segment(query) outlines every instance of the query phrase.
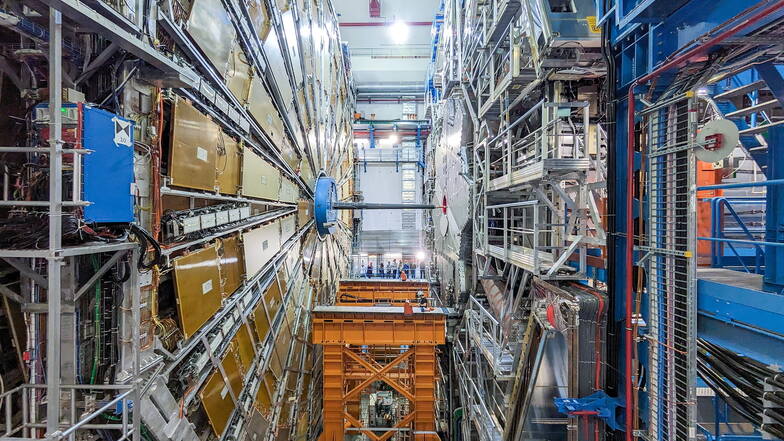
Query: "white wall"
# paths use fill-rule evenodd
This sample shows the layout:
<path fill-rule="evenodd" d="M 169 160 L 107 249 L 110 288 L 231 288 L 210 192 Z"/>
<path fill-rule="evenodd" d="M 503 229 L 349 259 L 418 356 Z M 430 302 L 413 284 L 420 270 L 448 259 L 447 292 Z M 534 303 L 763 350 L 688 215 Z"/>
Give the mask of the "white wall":
<path fill-rule="evenodd" d="M 364 164 L 361 162 L 357 164 L 359 179 L 359 188 L 364 197 L 364 202 L 375 203 L 402 203 L 402 186 L 401 181 L 402 173 L 396 170 L 395 163 L 367 163 L 367 171 Z M 402 231 L 402 221 L 401 210 L 362 210 L 362 231 Z M 421 189 L 422 183 L 422 176 L 421 169 L 417 167 L 416 199 L 414 203 L 422 203 Z M 422 230 L 421 216 L 417 215 L 416 220 L 416 231 Z"/>
<path fill-rule="evenodd" d="M 377 203 L 402 203 L 401 194 L 402 189 L 400 173 L 396 172 L 394 163 L 384 164 L 367 164 L 367 170 L 360 162 L 359 169 L 360 189 L 364 197 L 364 202 Z M 362 229 L 366 231 L 375 230 L 401 230 L 401 217 L 398 211 L 376 210 L 362 210 Z"/>

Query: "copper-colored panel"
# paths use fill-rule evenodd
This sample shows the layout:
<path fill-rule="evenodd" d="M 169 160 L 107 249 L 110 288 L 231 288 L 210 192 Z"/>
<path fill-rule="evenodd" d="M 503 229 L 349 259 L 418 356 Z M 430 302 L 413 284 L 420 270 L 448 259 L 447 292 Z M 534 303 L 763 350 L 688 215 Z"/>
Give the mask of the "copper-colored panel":
<path fill-rule="evenodd" d="M 266 303 L 268 313 L 271 320 L 274 320 L 275 316 L 282 305 L 282 297 L 280 289 L 277 282 L 273 281 L 268 288 L 264 295 L 264 299 Z"/>
<path fill-rule="evenodd" d="M 262 298 L 257 305 L 253 312 L 254 320 L 256 331 L 257 336 L 260 342 L 264 342 L 269 331 L 270 327 L 270 321 L 267 316 L 264 305 L 264 299 Z"/>
<path fill-rule="evenodd" d="M 216 370 L 209 377 L 204 387 L 199 394 L 203 405 L 215 434 L 219 436 L 222 434 L 231 415 L 235 407 L 227 386 L 224 381 L 220 372 Z"/>
<path fill-rule="evenodd" d="M 238 142 L 226 134 L 221 132 L 217 152 L 217 168 L 217 184 L 220 193 L 235 195 L 239 192 L 240 187 L 241 163 L 243 152 Z"/>
<path fill-rule="evenodd" d="M 230 56 L 225 75 L 227 87 L 241 103 L 245 104 L 249 96 L 252 70 L 242 49 L 238 41 L 235 41 Z"/>
<path fill-rule="evenodd" d="M 280 249 L 280 229 L 279 222 L 276 221 L 247 232 L 243 233 L 243 243 L 246 277 L 250 279 L 256 275 L 270 260 Z"/>
<path fill-rule="evenodd" d="M 238 331 L 233 340 L 233 344 L 236 348 L 242 370 L 242 376 L 246 375 L 252 364 L 255 354 L 253 347 L 254 343 L 248 331 L 247 326 L 243 324 Z"/>
<path fill-rule="evenodd" d="M 272 401 L 272 397 L 274 397 L 277 381 L 271 372 L 267 371 L 262 382 L 259 387 L 254 405 L 262 414 L 268 413 L 271 409 Z"/>
<path fill-rule="evenodd" d="M 188 32 L 214 66 L 219 74 L 224 74 L 236 34 L 230 17 L 220 0 L 194 0 L 192 5 L 191 12 L 186 25 Z"/>
<path fill-rule="evenodd" d="M 173 261 L 178 310 L 183 333 L 186 338 L 192 335 L 210 318 L 216 313 L 221 306 L 222 299 L 220 285 L 219 258 L 215 246 L 211 246 L 178 258 Z"/>
<path fill-rule="evenodd" d="M 223 282 L 222 289 L 222 293 L 225 297 L 231 295 L 242 284 L 244 277 L 244 264 L 242 250 L 242 245 L 240 242 L 240 237 L 237 235 L 222 239 L 221 246 L 222 253 L 220 259 L 220 270 Z"/>
<path fill-rule="evenodd" d="M 243 152 L 242 181 L 242 196 L 268 199 L 273 200 L 277 200 L 280 192 L 280 173 L 278 169 L 255 153 L 249 148 L 245 148 Z"/>
<path fill-rule="evenodd" d="M 242 389 L 243 382 L 243 378 L 240 366 L 239 354 L 236 347 L 231 346 L 221 362 L 222 367 L 227 377 L 232 390 L 234 393 L 235 397 L 238 397 Z"/>
<path fill-rule="evenodd" d="M 210 191 L 214 190 L 216 177 L 216 149 L 219 137 L 219 128 L 209 117 L 201 113 L 185 100 L 179 98 L 174 107 L 171 149 L 169 163 L 169 174 L 173 185 Z"/>

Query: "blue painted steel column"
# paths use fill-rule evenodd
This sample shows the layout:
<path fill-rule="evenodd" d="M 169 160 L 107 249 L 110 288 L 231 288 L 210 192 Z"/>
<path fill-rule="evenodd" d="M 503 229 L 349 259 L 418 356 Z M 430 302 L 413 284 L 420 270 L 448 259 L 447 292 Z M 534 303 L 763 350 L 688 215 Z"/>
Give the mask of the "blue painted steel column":
<path fill-rule="evenodd" d="M 370 148 L 375 148 L 375 137 L 374 132 L 375 130 L 374 125 L 371 124 L 369 127 L 369 144 Z"/>
<path fill-rule="evenodd" d="M 766 220 L 766 233 L 765 240 L 769 242 L 784 242 L 784 187 L 776 185 L 767 187 Z M 766 246 L 765 272 L 763 288 L 768 291 L 777 292 L 784 292 L 784 247 Z M 784 139 L 784 128 L 776 127 L 769 130 L 768 143 L 768 179 L 784 179 Z"/>
<path fill-rule="evenodd" d="M 781 66 L 778 66 L 772 63 L 765 63 L 756 67 L 756 69 L 759 74 L 766 83 L 768 87 L 779 102 L 780 104 L 784 106 L 784 76 L 782 75 Z"/>

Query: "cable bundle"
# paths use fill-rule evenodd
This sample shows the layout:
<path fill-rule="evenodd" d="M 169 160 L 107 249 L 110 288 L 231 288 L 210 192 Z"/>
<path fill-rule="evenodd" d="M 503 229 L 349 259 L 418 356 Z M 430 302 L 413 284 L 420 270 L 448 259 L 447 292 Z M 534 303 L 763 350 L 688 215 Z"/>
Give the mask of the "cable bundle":
<path fill-rule="evenodd" d="M 778 388 L 784 390 L 784 374 L 773 370 L 758 361 L 739 355 L 701 339 L 698 339 L 698 374 L 733 410 L 754 424 L 762 430 L 784 440 L 784 395 L 780 392 L 765 392 L 765 383 L 772 384 Z M 772 401 L 782 406 L 781 410 L 763 408 L 763 400 Z M 763 424 L 762 419 L 763 414 L 776 422 L 772 424 Z"/>

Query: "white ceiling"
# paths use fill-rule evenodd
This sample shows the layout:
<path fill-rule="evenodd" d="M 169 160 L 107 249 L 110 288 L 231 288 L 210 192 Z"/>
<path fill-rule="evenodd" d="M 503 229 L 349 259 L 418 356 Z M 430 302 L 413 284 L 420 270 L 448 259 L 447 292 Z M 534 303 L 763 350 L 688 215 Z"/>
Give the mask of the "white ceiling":
<path fill-rule="evenodd" d="M 431 25 L 408 25 L 408 38 L 405 43 L 397 44 L 391 37 L 388 24 L 384 26 L 340 26 L 341 39 L 349 44 L 351 52 L 351 63 L 354 80 L 357 86 L 386 83 L 391 84 L 424 84 L 431 51 Z M 439 0 L 379 0 L 381 4 L 381 18 L 369 18 L 369 0 L 333 0 L 341 23 L 366 23 L 370 22 L 390 24 L 397 20 L 408 22 L 432 22 L 437 11 Z"/>

